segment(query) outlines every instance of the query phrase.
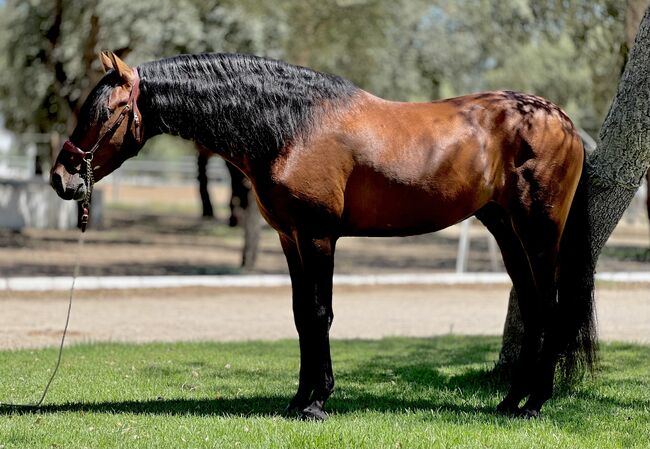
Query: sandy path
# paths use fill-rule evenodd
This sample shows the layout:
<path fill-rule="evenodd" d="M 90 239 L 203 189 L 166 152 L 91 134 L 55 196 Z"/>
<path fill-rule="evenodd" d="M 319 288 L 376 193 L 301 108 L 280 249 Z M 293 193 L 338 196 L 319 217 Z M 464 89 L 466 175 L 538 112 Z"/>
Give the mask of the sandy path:
<path fill-rule="evenodd" d="M 152 341 L 276 339 L 296 337 L 291 312 L 290 292 L 288 288 L 268 289 L 177 289 L 167 290 L 78 292 L 74 303 L 68 342 L 109 341 L 147 342 Z M 414 287 L 378 287 L 360 288 L 340 287 L 335 290 L 335 319 L 332 331 L 332 338 L 380 338 L 386 336 L 428 336 L 446 334 L 501 334 L 506 311 L 508 291 L 507 286 L 456 287 L 418 286 Z M 65 317 L 66 300 L 64 291 L 55 294 L 3 293 L 0 298 L 0 349 L 57 345 Z M 602 287 L 598 293 L 598 312 L 601 337 L 607 340 L 620 340 L 650 343 L 650 286 Z"/>

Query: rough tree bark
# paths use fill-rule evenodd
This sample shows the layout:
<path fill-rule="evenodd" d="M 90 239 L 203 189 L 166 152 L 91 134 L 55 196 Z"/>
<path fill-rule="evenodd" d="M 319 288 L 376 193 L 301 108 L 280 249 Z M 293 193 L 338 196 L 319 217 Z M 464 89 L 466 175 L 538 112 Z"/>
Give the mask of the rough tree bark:
<path fill-rule="evenodd" d="M 633 46 L 618 86 L 617 92 L 601 129 L 597 149 L 588 158 L 587 169 L 588 204 L 592 227 L 591 249 L 595 261 L 606 242 L 632 200 L 650 166 L 650 9 L 646 8 Z M 508 372 L 518 357 L 523 328 L 520 317 L 515 292 L 511 291 L 507 316 L 504 328 L 503 343 L 498 365 L 503 371 Z M 637 9 L 639 1 L 631 1 Z"/>
<path fill-rule="evenodd" d="M 628 0 L 626 8 L 625 23 L 626 45 L 625 49 L 626 59 L 629 55 L 629 49 L 632 48 L 638 29 L 644 13 L 650 6 L 650 0 Z M 650 220 L 650 191 L 646 196 L 646 207 L 648 218 Z M 650 186 L 650 170 L 646 174 L 646 181 L 648 186 Z"/>

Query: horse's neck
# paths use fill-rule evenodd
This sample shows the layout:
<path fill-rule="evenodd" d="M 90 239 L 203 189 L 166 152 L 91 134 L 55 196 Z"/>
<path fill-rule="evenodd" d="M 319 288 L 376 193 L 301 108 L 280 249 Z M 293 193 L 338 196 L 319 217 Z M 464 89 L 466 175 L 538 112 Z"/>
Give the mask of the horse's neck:
<path fill-rule="evenodd" d="M 283 136 L 278 136 L 277 129 L 273 128 L 274 122 L 266 118 L 270 116 L 279 121 L 278 111 L 274 111 L 272 103 L 261 105 L 253 103 L 234 88 L 226 85 L 212 91 L 197 93 L 195 89 L 188 88 L 187 83 L 170 80 L 166 82 L 156 81 L 156 86 L 148 86 L 146 78 L 143 82 L 143 120 L 148 137 L 160 134 L 176 135 L 196 143 L 240 166 L 252 157 L 271 156 L 279 151 Z"/>
<path fill-rule="evenodd" d="M 154 86 L 150 86 L 145 78 L 143 82 L 143 93 L 141 97 L 143 120 L 146 136 L 148 138 L 161 134 L 167 134 L 181 137 L 196 143 L 206 151 L 215 152 L 222 154 L 226 149 L 220 145 L 220 136 L 214 130 L 219 127 L 219 117 L 210 115 L 207 111 L 201 108 L 202 99 L 198 98 L 192 102 L 191 92 L 186 92 L 182 83 L 165 83 L 157 79 Z"/>
<path fill-rule="evenodd" d="M 247 160 L 268 161 L 278 155 L 285 146 L 305 136 L 314 122 L 315 109 L 322 110 L 322 104 L 348 100 L 358 90 L 351 83 L 339 78 L 283 63 L 238 55 L 197 55 L 173 58 L 143 65 L 141 69 L 141 108 L 145 130 L 149 128 L 149 135 L 164 133 L 177 135 L 200 144 L 241 166 L 241 161 Z"/>

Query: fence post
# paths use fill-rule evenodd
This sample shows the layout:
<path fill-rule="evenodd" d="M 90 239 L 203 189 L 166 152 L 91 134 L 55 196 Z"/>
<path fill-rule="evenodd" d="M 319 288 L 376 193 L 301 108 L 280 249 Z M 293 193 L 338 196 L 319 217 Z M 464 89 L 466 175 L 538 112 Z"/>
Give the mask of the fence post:
<path fill-rule="evenodd" d="M 461 227 L 459 241 L 458 251 L 456 263 L 456 273 L 464 273 L 466 270 L 469 256 L 470 234 L 470 227 L 472 218 L 468 218 L 461 223 Z"/>

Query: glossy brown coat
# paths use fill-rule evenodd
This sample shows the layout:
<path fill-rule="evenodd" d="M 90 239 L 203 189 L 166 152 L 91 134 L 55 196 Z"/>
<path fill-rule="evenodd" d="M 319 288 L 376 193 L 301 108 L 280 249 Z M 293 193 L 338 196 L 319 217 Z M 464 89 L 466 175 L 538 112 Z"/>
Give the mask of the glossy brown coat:
<path fill-rule="evenodd" d="M 491 202 L 506 208 L 517 205 L 524 211 L 531 208 L 538 194 L 546 195 L 537 202 L 562 230 L 581 173 L 584 154 L 581 142 L 570 121 L 559 108 L 537 97 L 507 92 L 492 92 L 429 103 L 392 103 L 363 92 L 348 110 L 333 117 L 327 116 L 306 142 L 287 148 L 273 163 L 269 176 L 250 176 L 263 181 L 263 187 L 257 191 L 264 215 L 275 228 L 289 235 L 296 229 L 307 226 L 318 234 L 335 234 L 341 236 L 409 235 L 437 231 L 463 220 Z M 537 186 L 543 186 L 543 192 L 533 191 Z M 556 184 L 562 179 L 562 188 Z"/>

